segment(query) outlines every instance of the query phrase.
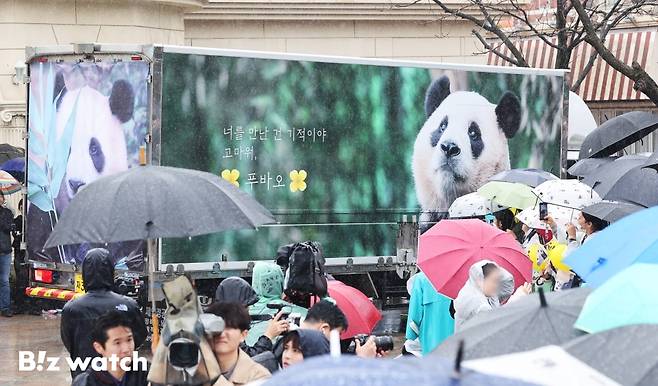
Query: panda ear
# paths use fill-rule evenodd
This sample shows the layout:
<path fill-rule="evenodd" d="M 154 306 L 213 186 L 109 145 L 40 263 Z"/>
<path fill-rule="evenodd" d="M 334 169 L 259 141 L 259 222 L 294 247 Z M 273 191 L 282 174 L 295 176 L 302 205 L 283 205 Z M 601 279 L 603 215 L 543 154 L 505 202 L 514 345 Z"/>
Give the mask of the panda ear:
<path fill-rule="evenodd" d="M 125 123 L 132 118 L 134 109 L 134 102 L 135 96 L 132 87 L 129 82 L 122 80 L 118 80 L 113 85 L 109 99 L 109 103 L 112 114 L 118 118 L 121 123 Z"/>
<path fill-rule="evenodd" d="M 429 117 L 450 93 L 450 82 L 448 76 L 443 76 L 438 79 L 434 80 L 428 89 L 426 94 L 425 103 L 425 107 L 426 117 Z"/>
<path fill-rule="evenodd" d="M 518 99 L 512 92 L 506 92 L 502 97 L 495 109 L 496 114 L 499 127 L 504 133 L 507 138 L 511 138 L 516 134 L 520 127 L 521 115 L 521 107 Z"/>
<path fill-rule="evenodd" d="M 53 93 L 53 101 L 56 101 L 56 109 L 58 109 L 60 105 L 64 95 L 67 91 L 65 82 L 63 74 L 60 72 L 56 74 Z M 58 98 L 59 95 L 59 100 Z"/>

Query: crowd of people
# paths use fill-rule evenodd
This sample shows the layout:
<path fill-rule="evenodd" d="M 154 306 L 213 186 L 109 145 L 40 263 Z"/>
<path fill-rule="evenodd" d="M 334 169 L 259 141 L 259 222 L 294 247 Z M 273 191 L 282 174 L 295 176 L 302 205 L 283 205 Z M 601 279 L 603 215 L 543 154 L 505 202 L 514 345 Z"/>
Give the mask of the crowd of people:
<path fill-rule="evenodd" d="M 308 308 L 289 302 L 284 293 L 284 279 L 282 269 L 274 263 L 259 262 L 255 264 L 252 284 L 237 276 L 224 279 L 217 288 L 214 301 L 203 312 L 223 318 L 224 330 L 207 337 L 221 371 L 221 376 L 213 385 L 242 385 L 269 378 L 271 374 L 297 364 L 311 357 L 329 354 L 331 331 L 342 332 L 348 329 L 348 319 L 331 298 L 319 299 Z M 132 357 L 133 351 L 143 345 L 147 336 L 145 321 L 136 302 L 132 299 L 113 292 L 114 268 L 110 254 L 106 249 L 96 248 L 88 252 L 83 263 L 82 272 L 86 290 L 86 295 L 68 302 L 63 309 L 61 321 L 61 338 L 73 361 L 97 357 L 109 358 L 113 355 L 120 359 Z M 146 385 L 147 368 L 128 371 L 119 368 L 100 372 L 89 367 L 85 372 L 71 371 L 74 386 L 97 385 Z M 373 336 L 363 344 L 355 339 L 355 356 L 371 358 L 386 356 L 386 352 L 378 351 Z M 298 321 L 290 318 L 294 311 L 304 315 Z"/>

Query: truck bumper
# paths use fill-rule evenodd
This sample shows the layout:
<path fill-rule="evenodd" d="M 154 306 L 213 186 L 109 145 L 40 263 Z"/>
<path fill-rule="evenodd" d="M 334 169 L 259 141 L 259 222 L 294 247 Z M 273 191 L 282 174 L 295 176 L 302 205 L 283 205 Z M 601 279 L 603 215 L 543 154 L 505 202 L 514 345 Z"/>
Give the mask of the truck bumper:
<path fill-rule="evenodd" d="M 67 301 L 84 295 L 83 293 L 77 293 L 73 291 L 69 290 L 65 290 L 52 288 L 40 287 L 27 287 L 25 290 L 25 294 L 30 297 L 35 297 L 39 298 L 59 300 L 63 301 Z"/>

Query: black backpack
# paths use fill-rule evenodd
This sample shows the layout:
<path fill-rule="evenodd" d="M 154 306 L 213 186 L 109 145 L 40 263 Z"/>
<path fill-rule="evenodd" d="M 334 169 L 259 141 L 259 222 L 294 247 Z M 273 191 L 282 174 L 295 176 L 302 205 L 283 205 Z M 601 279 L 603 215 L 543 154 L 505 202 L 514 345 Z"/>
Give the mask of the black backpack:
<path fill-rule="evenodd" d="M 324 266 L 325 262 L 319 243 L 307 241 L 295 244 L 289 249 L 288 270 L 289 270 L 287 286 L 285 291 L 288 296 L 294 296 L 298 294 L 308 294 L 323 297 L 327 295 L 327 280 Z"/>

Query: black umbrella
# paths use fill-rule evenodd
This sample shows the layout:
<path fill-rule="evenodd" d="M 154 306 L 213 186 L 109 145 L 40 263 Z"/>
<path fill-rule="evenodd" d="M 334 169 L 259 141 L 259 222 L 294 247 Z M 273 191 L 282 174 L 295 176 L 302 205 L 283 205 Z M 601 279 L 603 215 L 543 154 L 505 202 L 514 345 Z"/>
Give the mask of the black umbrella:
<path fill-rule="evenodd" d="M 586 207 L 582 209 L 582 212 L 589 214 L 595 217 L 606 221 L 610 223 L 617 221 L 620 219 L 645 208 L 645 207 L 631 203 L 610 201 L 602 201 Z"/>
<path fill-rule="evenodd" d="M 618 157 L 605 157 L 601 158 L 590 158 L 582 159 L 578 161 L 567 170 L 569 174 L 578 177 L 584 177 L 596 171 L 600 167 L 614 161 Z"/>
<path fill-rule="evenodd" d="M 6 143 L 2 143 L 4 144 L 0 144 L 0 165 L 12 159 L 19 158 L 25 158 L 25 150 L 21 148 L 10 145 Z"/>
<path fill-rule="evenodd" d="M 503 171 L 489 178 L 489 181 L 500 181 L 514 183 L 520 183 L 532 187 L 536 187 L 545 181 L 557 179 L 559 178 L 554 175 L 546 171 L 539 169 L 526 168 L 524 169 L 514 169 Z"/>
<path fill-rule="evenodd" d="M 617 328 L 595 334 L 583 336 L 565 344 L 563 348 L 573 356 L 612 379 L 624 385 L 643 386 L 653 386 L 658 385 L 658 325 L 648 325 L 634 325 Z"/>
<path fill-rule="evenodd" d="M 610 119 L 598 127 L 585 138 L 580 148 L 579 159 L 610 156 L 622 150 L 627 146 L 639 140 L 652 132 L 658 128 L 658 115 L 648 112 L 638 111 L 634 111 Z"/>
<path fill-rule="evenodd" d="M 628 202 L 646 207 L 649 207 L 658 205 L 658 174 L 655 170 L 638 166 L 631 169 L 617 180 L 617 181 L 602 198 L 609 201 L 623 201 Z"/>
<path fill-rule="evenodd" d="M 464 341 L 463 360 L 468 360 L 532 350 L 546 345 L 557 345 L 565 343 L 584 333 L 572 328 L 591 289 L 579 288 L 563 291 L 533 294 L 512 304 L 506 305 L 492 311 L 482 312 L 464 325 L 463 330 L 444 341 L 433 353 L 442 357 L 453 358 L 458 349 L 460 341 Z"/>
<path fill-rule="evenodd" d="M 646 168 L 651 168 L 657 171 L 658 171 L 658 150 L 651 155 L 644 166 Z"/>
<path fill-rule="evenodd" d="M 627 172 L 635 167 L 644 165 L 647 160 L 647 156 L 641 155 L 628 155 L 619 158 L 613 161 L 600 166 L 594 171 L 583 178 L 582 182 L 591 187 L 603 198 L 616 183 L 620 178 L 624 176 Z"/>
<path fill-rule="evenodd" d="M 271 214 L 250 196 L 216 175 L 200 171 L 160 166 L 140 166 L 98 180 L 81 189 L 63 213 L 46 243 L 46 248 L 62 245 L 87 242 L 100 243 L 172 237 L 186 237 L 218 232 L 233 229 L 254 228 L 260 225 L 275 222 Z"/>

